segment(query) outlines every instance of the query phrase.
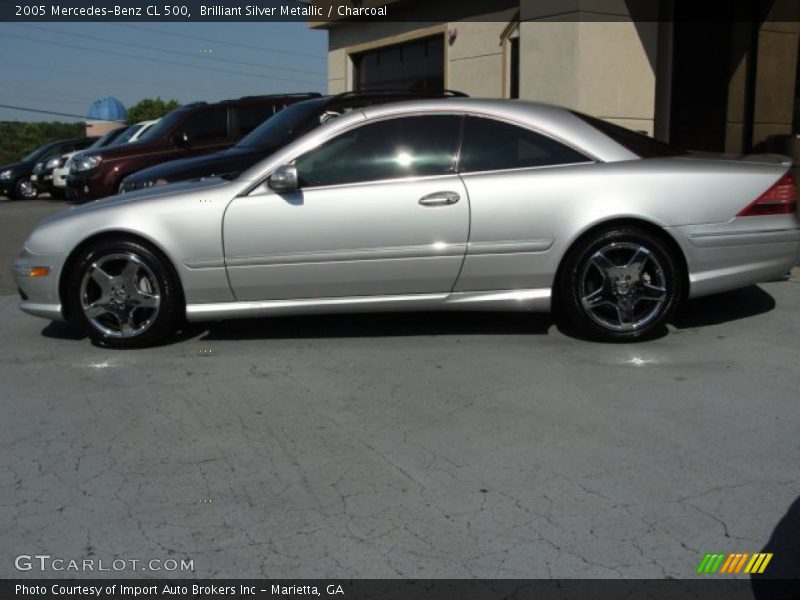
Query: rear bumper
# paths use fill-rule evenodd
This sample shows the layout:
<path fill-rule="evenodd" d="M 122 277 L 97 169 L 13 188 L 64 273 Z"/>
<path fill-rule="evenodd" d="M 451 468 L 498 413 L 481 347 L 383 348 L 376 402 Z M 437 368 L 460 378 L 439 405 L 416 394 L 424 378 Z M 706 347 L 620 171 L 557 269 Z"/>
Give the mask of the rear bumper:
<path fill-rule="evenodd" d="M 689 267 L 689 297 L 698 297 L 722 292 L 784 277 L 800 259 L 800 225 L 795 218 L 775 217 L 762 219 L 740 218 L 730 223 L 711 226 L 691 226 L 674 228 L 673 232 L 683 247 Z"/>

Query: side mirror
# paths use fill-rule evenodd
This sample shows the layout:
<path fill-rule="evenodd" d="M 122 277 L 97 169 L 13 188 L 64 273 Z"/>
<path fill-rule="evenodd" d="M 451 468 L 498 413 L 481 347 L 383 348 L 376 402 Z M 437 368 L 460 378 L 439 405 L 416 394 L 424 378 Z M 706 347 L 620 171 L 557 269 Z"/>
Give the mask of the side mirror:
<path fill-rule="evenodd" d="M 192 144 L 188 135 L 185 131 L 178 131 L 172 136 L 171 140 L 173 145 L 178 148 L 187 148 Z"/>
<path fill-rule="evenodd" d="M 279 167 L 267 180 L 267 185 L 273 190 L 279 192 L 287 192 L 297 190 L 299 187 L 298 174 L 295 166 L 286 164 Z"/>

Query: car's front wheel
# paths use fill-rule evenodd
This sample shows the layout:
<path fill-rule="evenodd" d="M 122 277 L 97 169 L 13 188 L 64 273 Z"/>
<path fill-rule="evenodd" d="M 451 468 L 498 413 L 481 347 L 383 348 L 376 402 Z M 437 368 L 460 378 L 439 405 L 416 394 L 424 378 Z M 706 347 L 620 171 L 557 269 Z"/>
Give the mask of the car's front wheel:
<path fill-rule="evenodd" d="M 177 277 L 161 254 L 134 240 L 117 239 L 101 241 L 89 247 L 74 261 L 68 274 L 67 287 L 67 300 L 70 317 L 76 321 L 90 338 L 100 345 L 117 348 L 131 348 L 148 346 L 162 341 L 175 330 L 182 316 L 182 298 Z"/>
<path fill-rule="evenodd" d="M 671 249 L 657 236 L 642 228 L 624 226 L 601 230 L 579 242 L 566 257 L 559 284 L 558 297 L 563 303 L 566 314 L 581 333 L 602 341 L 633 341 L 646 338 L 662 328 L 677 306 L 683 294 L 683 281 L 679 263 Z"/>
<path fill-rule="evenodd" d="M 38 190 L 36 186 L 29 177 L 22 177 L 16 182 L 10 199 L 35 199 L 38 195 Z"/>

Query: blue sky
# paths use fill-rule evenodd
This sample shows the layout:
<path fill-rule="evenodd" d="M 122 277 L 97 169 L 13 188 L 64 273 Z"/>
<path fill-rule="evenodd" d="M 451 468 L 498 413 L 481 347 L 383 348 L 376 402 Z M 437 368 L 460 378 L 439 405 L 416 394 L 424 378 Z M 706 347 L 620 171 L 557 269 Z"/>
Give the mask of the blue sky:
<path fill-rule="evenodd" d="M 301 91 L 326 91 L 327 35 L 324 31 L 310 30 L 305 22 L 266 23 L 200 23 L 148 22 L 144 23 L 0 23 L 0 104 L 55 111 L 83 116 L 93 101 L 103 96 L 113 96 L 129 106 L 146 97 L 174 98 L 183 103 L 200 100 L 211 101 L 248 95 Z M 0 108 L 0 120 L 36 121 L 41 120 L 77 121 L 81 119 Z"/>

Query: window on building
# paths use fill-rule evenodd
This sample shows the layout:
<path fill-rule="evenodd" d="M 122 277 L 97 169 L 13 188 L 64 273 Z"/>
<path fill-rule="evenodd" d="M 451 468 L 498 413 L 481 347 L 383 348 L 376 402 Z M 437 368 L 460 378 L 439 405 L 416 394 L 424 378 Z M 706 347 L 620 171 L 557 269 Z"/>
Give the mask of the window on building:
<path fill-rule="evenodd" d="M 484 118 L 467 117 L 464 126 L 464 139 L 461 153 L 460 172 L 491 171 L 586 162 L 590 160 L 582 154 L 552 139 L 529 130 L 505 123 Z"/>
<path fill-rule="evenodd" d="M 392 46 L 388 46 L 353 55 L 355 90 L 399 89 L 406 90 L 440 90 L 444 88 L 444 34 L 438 35 Z"/>
<path fill-rule="evenodd" d="M 520 83 L 520 40 L 518 35 L 509 40 L 509 97 L 515 99 L 519 99 Z"/>
<path fill-rule="evenodd" d="M 459 132 L 460 116 L 433 115 L 392 119 L 359 127 L 345 132 L 295 160 L 301 187 L 314 187 L 410 177 L 439 175 L 453 172 Z"/>
<path fill-rule="evenodd" d="M 504 93 L 508 98 L 515 99 L 520 98 L 520 35 L 519 16 L 518 12 L 514 19 L 509 23 L 504 31 L 501 35 L 501 43 L 503 47 L 504 63 L 505 74 L 504 77 Z"/>

